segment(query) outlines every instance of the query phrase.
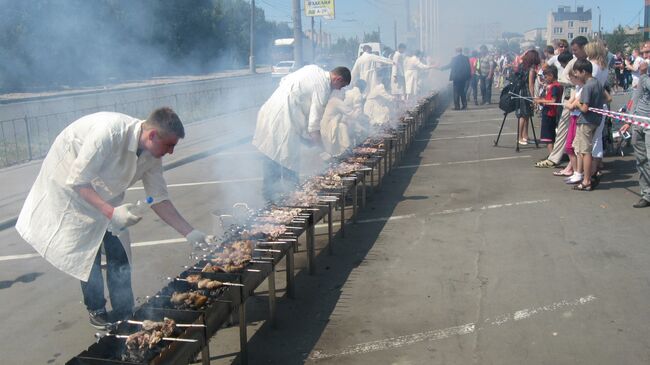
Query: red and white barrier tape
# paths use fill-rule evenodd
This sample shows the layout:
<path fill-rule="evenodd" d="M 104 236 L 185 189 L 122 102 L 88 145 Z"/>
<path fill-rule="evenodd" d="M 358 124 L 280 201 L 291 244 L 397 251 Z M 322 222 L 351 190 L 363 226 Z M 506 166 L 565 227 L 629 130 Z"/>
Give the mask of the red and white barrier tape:
<path fill-rule="evenodd" d="M 650 128 L 650 123 L 638 121 L 634 119 L 638 119 L 650 121 L 650 118 L 636 115 L 617 112 L 610 111 L 605 109 L 593 108 L 590 107 L 589 110 L 601 115 L 604 115 L 620 121 L 645 128 Z"/>

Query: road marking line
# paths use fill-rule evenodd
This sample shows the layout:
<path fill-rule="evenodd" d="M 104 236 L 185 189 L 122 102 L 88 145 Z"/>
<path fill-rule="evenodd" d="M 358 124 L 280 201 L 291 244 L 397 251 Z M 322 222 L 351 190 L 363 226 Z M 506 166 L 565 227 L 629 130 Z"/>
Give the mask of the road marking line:
<path fill-rule="evenodd" d="M 455 336 L 470 334 L 488 327 L 501 325 L 509 320 L 518 321 L 531 318 L 535 315 L 545 312 L 552 312 L 565 307 L 575 307 L 583 305 L 598 299 L 594 295 L 590 295 L 572 300 L 564 300 L 547 305 L 530 309 L 523 309 L 512 313 L 496 316 L 496 320 L 492 320 L 488 318 L 482 322 L 482 327 L 475 323 L 468 323 L 460 326 L 450 327 L 445 329 L 435 330 L 395 337 L 353 345 L 334 352 L 327 352 L 315 350 L 310 354 L 309 359 L 314 360 L 336 358 L 349 355 L 362 354 L 407 346 L 413 344 L 426 341 L 431 341 L 440 340 Z"/>
<path fill-rule="evenodd" d="M 398 169 L 403 169 L 423 167 L 444 166 L 450 165 L 465 164 L 485 162 L 496 161 L 510 160 L 514 159 L 531 158 L 531 155 L 524 155 L 520 156 L 516 156 L 496 158 L 477 160 L 458 161 L 452 162 L 434 163 L 414 165 L 404 165 L 395 167 Z"/>
<path fill-rule="evenodd" d="M 544 199 L 538 200 L 523 201 L 489 205 L 476 208 L 474 207 L 470 207 L 451 209 L 426 214 L 425 216 L 433 216 L 446 215 L 476 211 L 483 211 L 491 209 L 496 209 L 508 207 L 536 204 L 549 202 L 549 199 Z M 415 218 L 419 216 L 415 214 L 407 214 L 405 215 L 401 215 L 386 217 L 381 217 L 369 219 L 359 220 L 356 222 L 357 224 L 382 222 L 406 219 Z M 324 223 L 322 224 L 317 224 L 314 228 L 325 228 L 329 226 Z M 337 221 L 332 223 L 333 226 L 337 226 L 341 223 Z"/>
<path fill-rule="evenodd" d="M 450 122 L 438 123 L 435 125 L 447 125 L 464 124 L 479 123 L 483 122 L 496 121 L 501 121 L 504 119 L 502 118 L 494 118 L 496 119 L 491 119 L 473 120 L 469 120 L 454 122 Z"/>
<path fill-rule="evenodd" d="M 501 208 L 549 202 L 549 199 L 542 200 L 522 201 L 482 206 L 477 208 L 472 207 L 444 210 L 427 214 L 427 216 L 449 215 L 451 214 Z M 187 239 L 181 238 L 174 238 L 172 239 L 154 240 L 150 241 L 134 242 L 130 245 L 133 247 L 140 247 L 153 246 L 167 244 L 172 244 L 185 243 Z M 362 224 L 369 223 L 373 223 L 391 221 L 406 219 L 417 218 L 417 214 L 408 214 L 386 217 L 382 217 L 359 220 L 356 222 Z M 21 254 L 4 256 L 0 256 L 0 262 L 36 258 L 42 257 L 37 253 L 31 253 L 27 254 Z M 315 228 L 327 228 L 328 224 L 317 224 Z M 339 226 L 340 222 L 332 222 L 332 226 Z"/>
<path fill-rule="evenodd" d="M 461 136 L 451 137 L 443 137 L 428 139 L 417 139 L 414 141 L 419 142 L 437 141 L 444 140 L 448 140 L 465 139 L 476 138 L 493 136 L 497 136 L 499 134 L 482 134 L 478 135 Z M 502 137 L 504 135 L 513 135 L 517 134 L 513 132 L 511 133 L 501 133 Z"/>

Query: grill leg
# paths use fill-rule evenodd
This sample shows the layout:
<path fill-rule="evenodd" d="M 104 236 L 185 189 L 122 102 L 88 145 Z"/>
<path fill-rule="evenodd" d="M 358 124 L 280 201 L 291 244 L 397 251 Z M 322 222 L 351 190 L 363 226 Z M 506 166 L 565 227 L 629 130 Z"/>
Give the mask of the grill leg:
<path fill-rule="evenodd" d="M 313 215 L 309 223 L 306 233 L 306 241 L 308 260 L 308 271 L 310 275 L 314 275 L 316 271 L 315 256 L 315 249 L 314 245 L 315 239 L 315 231 L 314 226 Z"/>
<path fill-rule="evenodd" d="M 276 328 L 276 301 L 275 278 L 275 266 L 273 266 L 271 271 L 268 277 L 269 299 L 269 313 L 270 311 L 269 321 L 272 328 Z"/>
<path fill-rule="evenodd" d="M 209 341 L 209 337 L 207 332 L 207 328 L 208 327 L 204 328 L 204 345 L 201 352 L 201 361 L 202 365 L 210 365 L 210 358 Z"/>
<path fill-rule="evenodd" d="M 352 217 L 353 223 L 357 223 L 358 194 L 358 178 L 354 180 L 353 189 L 353 194 L 352 199 L 353 199 L 352 203 L 353 207 Z"/>
<path fill-rule="evenodd" d="M 333 208 L 333 204 L 330 200 L 330 202 L 328 202 L 328 212 L 327 216 L 328 230 L 328 253 L 332 256 L 334 252 L 333 247 L 333 219 L 332 221 L 333 212 L 334 206 Z"/>
<path fill-rule="evenodd" d="M 340 230 L 341 234 L 341 238 L 345 236 L 345 207 L 346 195 L 344 192 L 341 196 L 341 211 L 340 218 L 341 226 Z"/>
<path fill-rule="evenodd" d="M 365 172 L 364 171 L 361 177 L 362 187 L 362 195 L 361 206 L 364 207 L 365 207 L 366 203 L 366 179 L 367 173 Z"/>
<path fill-rule="evenodd" d="M 243 291 L 241 294 L 242 298 L 241 302 L 239 306 L 239 319 L 240 341 L 240 365 L 248 365 L 247 342 L 247 337 L 246 314 L 246 305 L 243 299 Z"/>
<path fill-rule="evenodd" d="M 287 250 L 286 263 L 286 289 L 288 298 L 295 298 L 295 294 L 294 271 L 294 250 L 292 249 Z M 294 242 L 294 246 L 298 243 Z"/>

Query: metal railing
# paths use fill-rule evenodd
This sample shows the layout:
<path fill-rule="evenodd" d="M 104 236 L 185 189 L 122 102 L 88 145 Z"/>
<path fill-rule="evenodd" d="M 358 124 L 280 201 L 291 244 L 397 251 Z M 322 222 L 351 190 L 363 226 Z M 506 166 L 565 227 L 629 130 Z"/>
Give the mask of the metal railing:
<path fill-rule="evenodd" d="M 44 158 L 57 135 L 68 125 L 77 119 L 85 115 L 101 111 L 113 111 L 144 119 L 148 113 L 158 107 L 165 106 L 170 106 L 176 110 L 186 124 L 233 111 L 238 107 L 248 107 L 240 103 L 254 103 L 253 97 L 248 100 L 237 99 L 237 103 L 229 102 L 223 87 L 210 88 L 193 92 L 179 93 L 152 98 L 147 98 L 97 106 L 89 108 L 10 119 L 0 120 L 0 168 L 26 162 L 31 160 Z"/>

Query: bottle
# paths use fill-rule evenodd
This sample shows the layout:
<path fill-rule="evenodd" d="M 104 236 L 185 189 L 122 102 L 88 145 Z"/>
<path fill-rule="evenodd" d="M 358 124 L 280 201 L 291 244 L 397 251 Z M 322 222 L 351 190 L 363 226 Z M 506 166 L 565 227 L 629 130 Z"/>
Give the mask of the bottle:
<path fill-rule="evenodd" d="M 131 212 L 133 214 L 140 217 L 143 216 L 150 207 L 153 202 L 153 197 L 149 196 L 144 200 L 146 201 L 138 200 L 135 205 L 135 206 Z"/>

